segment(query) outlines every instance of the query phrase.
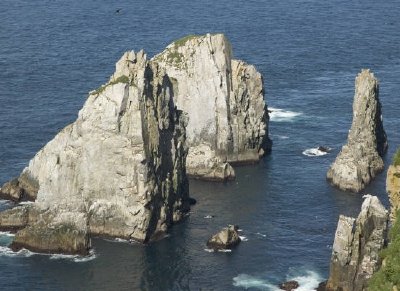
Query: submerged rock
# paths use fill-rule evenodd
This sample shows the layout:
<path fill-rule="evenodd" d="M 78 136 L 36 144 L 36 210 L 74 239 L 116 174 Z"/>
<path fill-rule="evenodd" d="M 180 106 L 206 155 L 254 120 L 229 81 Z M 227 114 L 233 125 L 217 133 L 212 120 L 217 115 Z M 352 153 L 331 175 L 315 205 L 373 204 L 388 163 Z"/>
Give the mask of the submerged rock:
<path fill-rule="evenodd" d="M 271 142 L 268 136 L 268 126 L 269 118 L 267 108 L 264 99 L 264 91 L 262 75 L 253 66 L 241 61 L 233 59 L 231 45 L 223 34 L 208 34 L 200 36 L 188 36 L 169 45 L 164 51 L 153 58 L 160 66 L 164 68 L 172 81 L 174 92 L 174 101 L 178 108 L 187 113 L 189 121 L 187 127 L 187 142 L 189 149 L 187 160 L 187 172 L 192 177 L 211 180 L 220 180 L 231 179 L 235 177 L 234 170 L 231 165 L 237 163 L 251 163 L 256 162 L 266 153 L 270 151 Z"/>
<path fill-rule="evenodd" d="M 126 52 L 116 65 L 116 71 L 107 84 L 91 92 L 76 121 L 65 128 L 35 155 L 16 182 L 12 183 L 29 193 L 35 193 L 36 201 L 28 207 L 20 207 L 0 213 L 0 229 L 13 229 L 18 230 L 11 248 L 17 250 L 23 247 L 36 251 L 85 254 L 90 246 L 89 235 L 118 237 L 145 242 L 160 237 L 171 224 L 182 219 L 189 208 L 188 185 L 185 163 L 187 153 L 184 116 L 174 105 L 174 91 L 171 80 L 163 69 L 153 62 L 147 60 L 143 51 L 137 53 L 133 52 Z"/>
<path fill-rule="evenodd" d="M 234 225 L 230 225 L 211 237 L 207 242 L 207 247 L 217 250 L 222 249 L 231 249 L 240 243 L 241 240 L 239 236 L 238 230 L 238 226 Z"/>
<path fill-rule="evenodd" d="M 382 120 L 381 105 L 379 99 L 379 88 L 378 81 L 369 70 L 363 70 L 358 75 L 355 82 L 355 93 L 353 107 L 353 119 L 351 128 L 349 132 L 347 144 L 343 146 L 341 151 L 327 173 L 327 179 L 334 185 L 343 190 L 348 191 L 358 192 L 365 188 L 377 174 L 384 170 L 384 164 L 381 158 L 387 149 L 387 143 L 386 134 L 384 130 Z"/>
<path fill-rule="evenodd" d="M 279 285 L 279 288 L 282 290 L 291 291 L 297 289 L 299 287 L 299 283 L 297 281 L 291 280 L 293 281 L 288 281 L 283 283 Z"/>
<path fill-rule="evenodd" d="M 330 266 L 330 275 L 326 286 L 326 290 L 356 291 L 365 289 L 368 281 L 380 265 L 379 253 L 386 244 L 388 225 L 388 213 L 387 211 L 376 196 L 367 195 L 362 205 L 361 211 L 357 219 L 340 215 L 338 225 L 335 235 Z"/>

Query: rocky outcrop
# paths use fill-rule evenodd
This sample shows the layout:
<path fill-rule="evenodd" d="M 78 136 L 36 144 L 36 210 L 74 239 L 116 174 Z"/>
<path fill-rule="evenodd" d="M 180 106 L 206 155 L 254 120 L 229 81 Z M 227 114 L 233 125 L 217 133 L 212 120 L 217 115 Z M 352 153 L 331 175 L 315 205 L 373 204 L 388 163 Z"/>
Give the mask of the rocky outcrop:
<path fill-rule="evenodd" d="M 387 191 L 389 195 L 390 205 L 390 217 L 393 222 L 396 218 L 396 214 L 400 208 L 400 166 L 398 165 L 391 165 L 388 169 L 386 183 L 386 191 Z"/>
<path fill-rule="evenodd" d="M 12 182 L 13 189 L 21 188 L 21 192 L 35 193 L 36 201 L 30 205 L 13 209 L 0 214 L 0 229 L 11 229 L 18 230 L 11 247 L 16 250 L 24 247 L 39 252 L 56 252 L 85 254 L 90 246 L 90 235 L 119 237 L 145 242 L 158 238 L 163 235 L 171 224 L 182 219 L 189 208 L 188 183 L 185 167 L 185 162 L 187 153 L 185 129 L 186 119 L 174 104 L 174 90 L 171 80 L 163 68 L 154 62 L 146 60 L 146 55 L 142 52 L 126 52 L 116 65 L 116 71 L 108 83 L 96 90 L 91 92 L 76 121 L 62 130 L 59 134 L 38 152 L 18 179 Z"/>
<path fill-rule="evenodd" d="M 379 99 L 379 88 L 378 81 L 369 70 L 363 70 L 358 75 L 355 81 L 355 93 L 353 107 L 353 119 L 351 128 L 349 132 L 347 144 L 343 146 L 341 151 L 327 173 L 327 179 L 334 185 L 343 190 L 348 191 L 358 192 L 365 188 L 377 174 L 384 170 L 384 164 L 381 158 L 387 149 L 387 143 L 386 134 L 383 128 L 381 106 Z"/>
<path fill-rule="evenodd" d="M 235 175 L 231 164 L 257 162 L 265 153 L 270 151 L 271 143 L 268 137 L 268 123 L 269 119 L 264 97 L 263 79 L 260 73 L 251 65 L 233 59 L 231 46 L 227 39 L 221 34 L 209 34 L 201 36 L 188 36 L 169 45 L 164 51 L 152 59 L 165 69 L 172 82 L 174 90 L 174 101 L 178 108 L 187 113 L 189 119 L 187 127 L 187 142 L 189 149 L 187 160 L 187 170 L 189 175 L 193 177 L 212 180 L 232 179 Z"/>
<path fill-rule="evenodd" d="M 10 181 L 5 183 L 0 190 L 0 198 L 10 200 L 17 202 L 23 200 L 35 201 L 39 186 L 38 182 L 27 173 L 23 173 L 17 178 L 13 179 Z"/>
<path fill-rule="evenodd" d="M 231 249 L 240 243 L 241 240 L 238 233 L 238 226 L 234 225 L 229 225 L 229 226 L 223 229 L 219 232 L 211 237 L 207 242 L 207 246 L 211 249 L 217 250 L 222 249 Z"/>
<path fill-rule="evenodd" d="M 388 226 L 388 212 L 375 196 L 367 195 L 362 205 L 361 211 L 357 219 L 349 217 L 340 216 L 333 246 L 330 268 L 330 275 L 327 283 L 326 290 L 348 291 L 365 290 L 368 280 L 380 266 L 379 251 L 385 246 L 386 242 Z"/>
<path fill-rule="evenodd" d="M 291 281 L 289 281 L 279 284 L 278 288 L 282 290 L 291 291 L 297 289 L 299 287 L 299 283 L 297 281 L 293 280 Z"/>

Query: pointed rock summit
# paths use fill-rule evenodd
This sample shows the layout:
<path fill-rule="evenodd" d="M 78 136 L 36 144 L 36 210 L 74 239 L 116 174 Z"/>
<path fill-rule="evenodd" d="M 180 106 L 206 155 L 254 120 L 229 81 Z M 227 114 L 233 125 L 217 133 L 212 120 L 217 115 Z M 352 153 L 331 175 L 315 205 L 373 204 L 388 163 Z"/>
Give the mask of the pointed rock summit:
<path fill-rule="evenodd" d="M 0 229 L 10 229 L 18 231 L 11 246 L 15 251 L 23 247 L 36 251 L 86 254 L 90 246 L 90 236 L 120 237 L 145 242 L 159 238 L 173 222 L 181 220 L 189 208 L 188 183 L 185 167 L 187 153 L 185 127 L 185 119 L 180 111 L 174 106 L 172 81 L 163 68 L 146 59 L 146 55 L 142 52 L 126 52 L 117 63 L 115 72 L 107 84 L 90 93 L 88 98 L 74 123 L 66 127 L 38 152 L 25 169 L 18 180 L 8 184 L 1 191 L 7 191 L 17 184 L 20 193 L 29 193 L 29 197 L 35 199 L 35 203 L 5 211 L 0 214 Z"/>
<path fill-rule="evenodd" d="M 174 90 L 174 102 L 179 109 L 186 113 L 188 117 L 187 134 L 187 143 L 189 150 L 187 161 L 187 172 L 192 177 L 211 180 L 222 180 L 235 178 L 235 173 L 232 164 L 257 162 L 264 154 L 270 151 L 271 142 L 268 136 L 268 126 L 269 118 L 267 108 L 264 99 L 264 89 L 262 76 L 254 66 L 233 58 L 232 48 L 226 37 L 222 34 L 209 34 L 200 36 L 191 35 L 178 40 L 171 44 L 161 53 L 152 59 L 165 69 L 167 75 L 171 78 Z"/>
<path fill-rule="evenodd" d="M 359 192 L 367 186 L 376 175 L 384 170 L 384 164 L 381 158 L 387 149 L 387 143 L 386 134 L 383 127 L 382 118 L 381 105 L 379 99 L 379 86 L 378 81 L 369 70 L 362 70 L 355 79 L 355 93 L 353 107 L 353 119 L 351 128 L 349 132 L 347 144 L 343 146 L 341 151 L 327 173 L 327 178 L 332 184 L 345 191 Z"/>
<path fill-rule="evenodd" d="M 388 225 L 388 212 L 376 196 L 365 195 L 366 198 L 362 204 L 361 211 L 357 219 L 340 215 L 334 241 L 330 266 L 330 275 L 326 286 L 326 290 L 331 291 L 357 291 L 366 290 L 368 280 L 378 269 L 380 265 L 379 253 L 385 245 L 387 237 Z"/>

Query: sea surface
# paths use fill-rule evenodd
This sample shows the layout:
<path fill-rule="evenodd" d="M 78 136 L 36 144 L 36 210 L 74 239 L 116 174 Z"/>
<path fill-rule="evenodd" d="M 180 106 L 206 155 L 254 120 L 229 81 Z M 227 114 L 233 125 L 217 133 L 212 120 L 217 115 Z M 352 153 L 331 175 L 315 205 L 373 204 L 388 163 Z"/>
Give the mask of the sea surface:
<path fill-rule="evenodd" d="M 275 290 L 278 283 L 290 279 L 297 279 L 302 286 L 297 290 L 311 290 L 328 277 L 332 244 L 339 214 L 358 215 L 362 201 L 362 194 L 371 193 L 379 196 L 384 204 L 388 204 L 384 172 L 361 194 L 351 194 L 334 189 L 325 180 L 326 171 L 345 142 L 351 123 L 355 76 L 363 68 L 370 68 L 379 80 L 384 123 L 390 146 L 384 162 L 388 165 L 400 141 L 400 2 L 396 0 L 333 0 L 327 1 L 305 0 L 169 1 L 141 0 L 134 1 L 56 0 L 0 0 L 0 184 L 19 174 L 36 152 L 50 140 L 65 126 L 74 121 L 89 92 L 107 81 L 114 70 L 115 63 L 125 51 L 145 49 L 150 58 L 174 40 L 189 34 L 203 34 L 209 32 L 223 32 L 231 40 L 235 57 L 255 65 L 264 76 L 266 100 L 271 110 L 270 135 L 274 143 L 272 153 L 257 165 L 237 168 L 237 180 L 227 183 L 190 182 L 190 195 L 198 200 L 186 221 L 173 227 L 168 238 L 145 246 L 118 241 L 94 240 L 94 253 L 88 258 L 38 255 L 25 251 L 15 254 L 6 249 L 12 237 L 7 233 L 0 234 L 0 290 Z M 207 252 L 205 243 L 209 236 L 228 224 L 239 224 L 244 241 L 232 252 Z M 320 145 L 332 147 L 332 153 L 322 155 L 314 149 Z M 1 200 L 0 209 L 12 206 Z"/>

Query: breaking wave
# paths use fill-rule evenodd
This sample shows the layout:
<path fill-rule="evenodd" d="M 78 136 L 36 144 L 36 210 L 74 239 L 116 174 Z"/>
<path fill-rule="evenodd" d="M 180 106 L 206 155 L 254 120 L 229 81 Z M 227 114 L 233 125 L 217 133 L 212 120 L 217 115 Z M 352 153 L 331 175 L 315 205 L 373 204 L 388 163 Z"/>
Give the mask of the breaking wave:
<path fill-rule="evenodd" d="M 317 156 L 322 156 L 328 154 L 328 152 L 327 151 L 323 151 L 321 150 L 317 147 L 318 148 L 312 148 L 304 150 L 302 153 L 304 155 L 312 157 Z"/>
<path fill-rule="evenodd" d="M 290 122 L 294 121 L 294 119 L 302 114 L 301 112 L 297 112 L 281 109 L 277 108 L 269 107 L 269 111 L 270 121 L 277 122 Z"/>
<path fill-rule="evenodd" d="M 34 255 L 40 255 L 49 256 L 49 259 L 54 260 L 60 259 L 69 260 L 75 262 L 87 262 L 92 260 L 96 258 L 97 256 L 93 250 L 90 251 L 89 255 L 85 256 L 74 255 L 52 254 L 46 254 L 36 253 L 23 248 L 17 252 L 14 252 L 13 250 L 6 246 L 0 246 L 0 256 L 15 257 L 30 257 Z"/>
<path fill-rule="evenodd" d="M 251 288 L 261 290 L 276 291 L 281 290 L 278 285 L 284 282 L 273 283 L 270 281 L 261 277 L 252 276 L 247 274 L 240 274 L 233 278 L 233 286 L 237 287 L 241 287 L 247 289 Z M 305 271 L 288 272 L 292 274 L 286 275 L 286 281 L 290 281 L 293 280 L 299 282 L 299 287 L 294 290 L 301 291 L 311 291 L 315 290 L 318 286 L 320 282 L 325 280 L 317 273 L 313 271 L 309 270 L 303 270 Z"/>

